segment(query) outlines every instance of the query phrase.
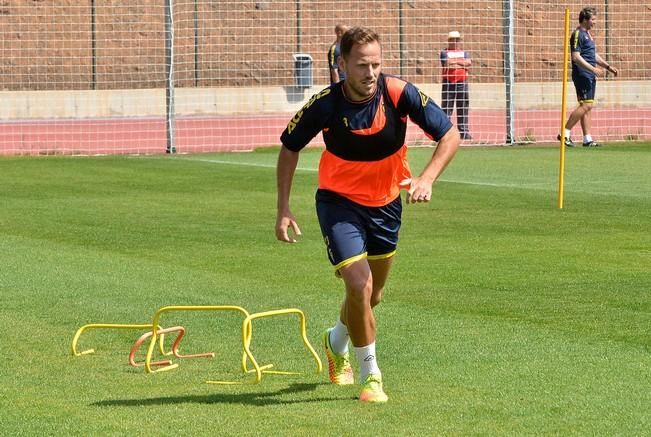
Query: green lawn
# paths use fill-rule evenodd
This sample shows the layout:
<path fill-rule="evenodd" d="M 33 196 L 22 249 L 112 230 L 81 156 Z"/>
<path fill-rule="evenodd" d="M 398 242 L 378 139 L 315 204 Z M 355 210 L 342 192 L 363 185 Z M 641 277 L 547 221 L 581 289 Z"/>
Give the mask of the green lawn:
<path fill-rule="evenodd" d="M 385 405 L 363 405 L 355 400 L 359 388 L 330 386 L 302 345 L 293 316 L 255 321 L 252 348 L 258 361 L 297 371 L 300 375 L 265 375 L 260 385 L 206 385 L 206 379 L 252 380 L 240 373 L 241 316 L 230 312 L 173 313 L 163 318 L 162 326 L 184 325 L 188 333 L 180 347 L 184 353 L 214 351 L 217 357 L 179 360 L 177 370 L 153 374 L 128 366 L 128 351 L 143 331 L 91 330 L 80 339 L 80 349 L 95 347 L 96 353 L 74 358 L 69 349 L 75 331 L 86 323 L 149 323 L 156 309 L 166 305 L 239 305 L 251 312 L 294 307 L 305 311 L 309 339 L 323 358 L 319 334 L 336 319 L 343 288 L 327 260 L 313 208 L 319 150 L 303 151 L 292 194 L 292 207 L 304 234 L 297 245 L 285 245 L 274 240 L 276 148 L 251 153 L 128 157 L 0 157 L 0 359 L 0 422 L 4 435 L 466 435 L 644 435 L 651 429 L 651 149 L 650 143 L 566 150 L 564 208 L 557 209 L 559 154 L 556 148 L 524 147 L 463 148 L 435 187 L 433 201 L 426 205 L 405 205 L 400 245 L 383 304 L 378 307 L 378 356 L 390 402 Z M 412 169 L 420 170 L 433 149 L 411 149 Z"/>

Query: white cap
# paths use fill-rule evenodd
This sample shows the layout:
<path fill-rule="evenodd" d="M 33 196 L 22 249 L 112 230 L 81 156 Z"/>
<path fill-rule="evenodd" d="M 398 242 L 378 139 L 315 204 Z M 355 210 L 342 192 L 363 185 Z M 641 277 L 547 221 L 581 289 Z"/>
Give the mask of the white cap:
<path fill-rule="evenodd" d="M 460 32 L 456 31 L 450 31 L 448 35 L 448 39 L 458 38 L 459 40 L 461 37 L 461 36 Z"/>

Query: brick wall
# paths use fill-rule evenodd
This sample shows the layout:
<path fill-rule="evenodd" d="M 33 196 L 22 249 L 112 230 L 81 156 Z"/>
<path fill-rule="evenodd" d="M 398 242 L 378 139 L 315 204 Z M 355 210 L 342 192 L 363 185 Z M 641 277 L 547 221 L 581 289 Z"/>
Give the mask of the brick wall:
<path fill-rule="evenodd" d="M 196 65 L 195 52 L 194 2 L 187 0 L 174 3 L 175 33 L 175 79 L 178 86 L 266 86 L 289 85 L 293 83 L 292 53 L 299 51 L 313 55 L 315 83 L 327 83 L 326 50 L 334 38 L 334 23 L 362 24 L 376 29 L 383 37 L 385 70 L 419 83 L 438 82 L 438 52 L 445 44 L 445 36 L 450 29 L 459 29 L 465 36 L 464 46 L 473 54 L 472 81 L 480 83 L 502 82 L 502 1 L 442 1 L 406 0 L 402 1 L 403 47 L 402 60 L 399 33 L 400 12 L 395 1 L 343 1 L 331 2 L 301 0 L 300 21 L 296 9 L 297 0 L 237 1 L 198 1 L 198 39 Z M 93 57 L 91 1 L 0 0 L 0 90 L 43 90 L 145 88 L 161 88 L 165 85 L 164 50 L 164 9 L 162 0 L 95 0 L 95 63 Z M 553 1 L 515 1 L 516 81 L 547 81 L 560 79 L 562 59 L 562 31 L 564 8 Z M 620 68 L 627 79 L 648 79 L 651 68 L 651 7 L 637 0 L 630 2 L 609 2 L 608 45 L 605 33 L 605 2 L 596 2 L 600 13 L 595 35 L 600 53 Z M 582 3 L 570 2 L 573 29 Z"/>

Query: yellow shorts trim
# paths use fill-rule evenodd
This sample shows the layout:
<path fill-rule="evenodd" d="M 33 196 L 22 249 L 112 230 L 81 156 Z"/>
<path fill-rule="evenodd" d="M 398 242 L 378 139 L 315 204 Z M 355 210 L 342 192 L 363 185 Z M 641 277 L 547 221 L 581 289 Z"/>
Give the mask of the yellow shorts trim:
<path fill-rule="evenodd" d="M 334 266 L 336 272 L 338 273 L 339 270 L 344 267 L 355 262 L 365 258 L 367 257 L 367 252 L 363 253 L 347 259 L 341 262 Z"/>
<path fill-rule="evenodd" d="M 386 254 L 376 255 L 371 256 L 367 256 L 367 259 L 372 260 L 376 260 L 387 259 L 395 255 L 396 251 L 397 250 L 395 250 Z"/>
<path fill-rule="evenodd" d="M 594 101 L 594 99 L 590 99 L 592 100 L 578 100 L 579 103 L 593 103 Z"/>
<path fill-rule="evenodd" d="M 339 270 L 344 267 L 355 262 L 365 258 L 369 260 L 376 260 L 387 259 L 395 255 L 396 250 L 393 251 L 386 254 L 367 256 L 367 252 L 347 259 L 334 266 L 335 270 L 335 276 L 340 278 L 341 276 Z"/>

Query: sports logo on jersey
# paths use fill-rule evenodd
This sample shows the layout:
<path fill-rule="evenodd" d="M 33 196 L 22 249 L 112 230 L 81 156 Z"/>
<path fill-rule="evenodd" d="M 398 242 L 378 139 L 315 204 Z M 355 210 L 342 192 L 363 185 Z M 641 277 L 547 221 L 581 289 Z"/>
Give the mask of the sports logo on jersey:
<path fill-rule="evenodd" d="M 292 132 L 300 121 L 305 110 L 306 110 L 317 100 L 329 94 L 331 90 L 330 88 L 327 88 L 316 94 L 314 94 L 301 110 L 298 111 L 295 115 L 289 122 L 287 126 L 287 130 L 290 135 Z"/>
<path fill-rule="evenodd" d="M 421 104 L 424 108 L 426 106 L 429 99 L 429 97 L 423 93 L 423 92 L 419 90 L 418 93 L 419 91 L 420 98 L 421 100 Z"/>
<path fill-rule="evenodd" d="M 347 117 L 343 117 L 343 119 L 342 119 L 345 126 L 348 127 L 349 127 L 349 125 Z"/>

